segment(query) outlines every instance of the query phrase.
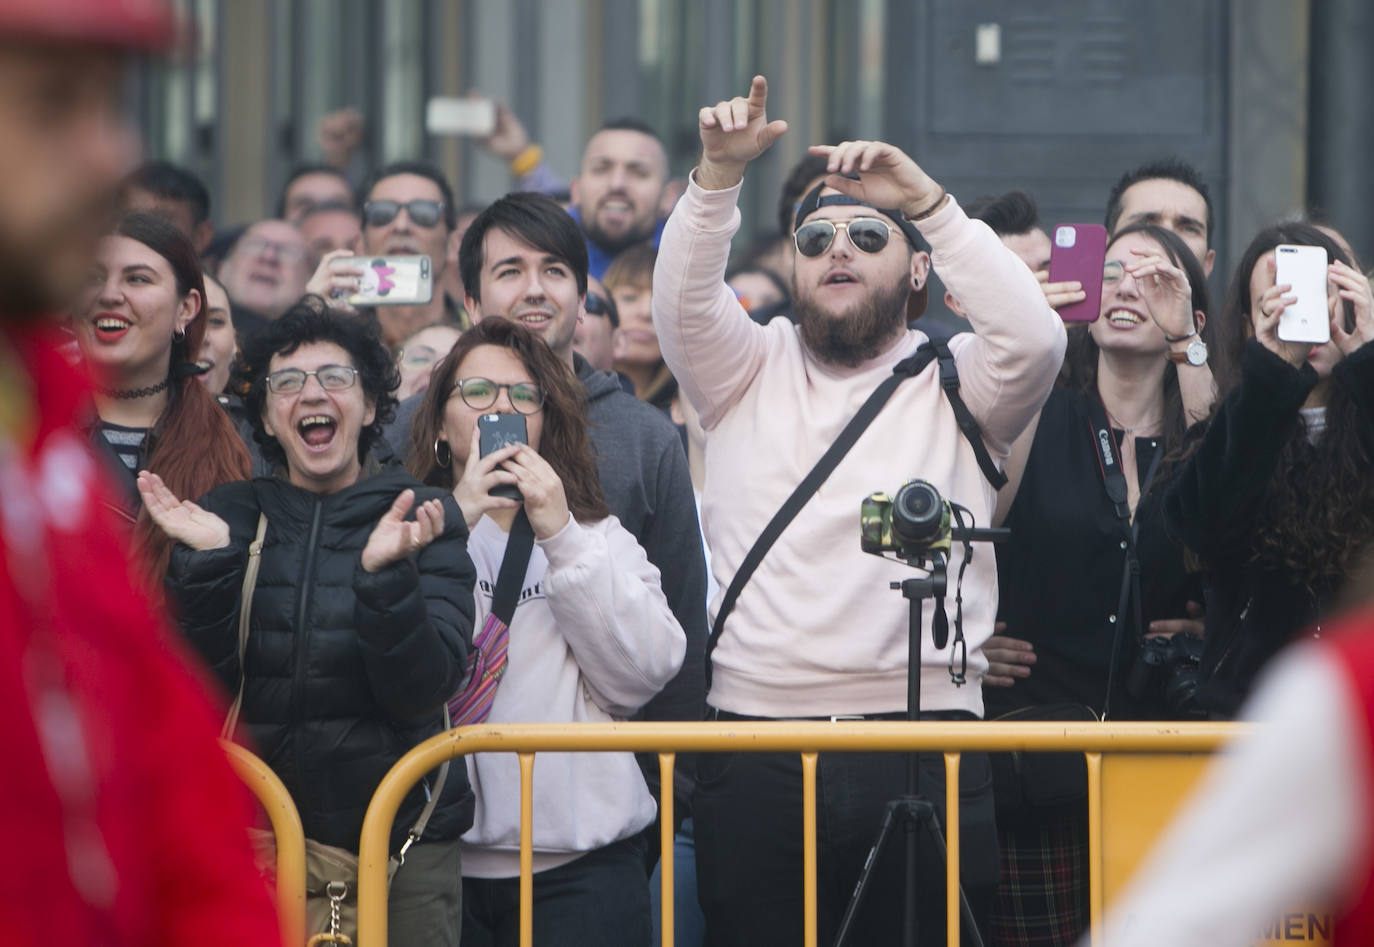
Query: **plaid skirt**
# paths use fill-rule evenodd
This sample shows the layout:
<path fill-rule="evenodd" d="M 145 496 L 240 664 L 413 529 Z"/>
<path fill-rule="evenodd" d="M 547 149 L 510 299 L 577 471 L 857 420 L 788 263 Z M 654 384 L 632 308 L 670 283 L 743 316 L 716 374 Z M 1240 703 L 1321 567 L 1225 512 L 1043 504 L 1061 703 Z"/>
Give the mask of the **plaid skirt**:
<path fill-rule="evenodd" d="M 988 943 L 1002 947 L 1049 947 L 1074 944 L 1089 928 L 1089 861 L 1086 803 L 1065 813 L 1056 813 L 1047 818 L 999 827 L 1001 862 L 1000 879 Z"/>

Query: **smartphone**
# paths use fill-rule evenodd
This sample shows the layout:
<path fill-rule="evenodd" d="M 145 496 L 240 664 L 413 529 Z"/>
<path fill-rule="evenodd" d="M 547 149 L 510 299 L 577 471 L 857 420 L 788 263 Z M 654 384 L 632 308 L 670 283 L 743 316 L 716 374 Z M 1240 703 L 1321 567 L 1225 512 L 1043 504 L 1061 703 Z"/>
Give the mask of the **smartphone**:
<path fill-rule="evenodd" d="M 1320 246 L 1280 245 L 1276 247 L 1276 284 L 1291 284 L 1292 288 L 1288 295 L 1297 296 L 1297 302 L 1286 308 L 1280 315 L 1277 328 L 1277 337 L 1282 341 L 1323 344 L 1330 340 L 1330 320 L 1327 303 L 1327 274 L 1328 258 L 1326 250 Z"/>
<path fill-rule="evenodd" d="M 485 456 L 511 444 L 528 444 L 525 416 L 518 414 L 481 414 L 478 419 L 479 439 L 479 456 Z M 489 491 L 491 495 L 518 500 L 524 499 L 518 489 L 512 484 L 498 484 Z"/>
<path fill-rule="evenodd" d="M 426 255 L 381 257 L 347 257 L 338 259 L 339 264 L 357 267 L 363 271 L 358 291 L 348 297 L 348 301 L 352 306 L 413 305 L 430 303 L 433 295 L 433 271 L 431 259 Z"/>
<path fill-rule="evenodd" d="M 1058 313 L 1064 322 L 1094 322 L 1100 317 L 1107 230 L 1100 224 L 1060 224 L 1054 229 L 1048 279 L 1051 283 L 1073 281 L 1081 282 L 1086 299 L 1059 309 Z"/>
<path fill-rule="evenodd" d="M 496 105 L 491 99 L 469 98 L 435 97 L 428 100 L 426 111 L 426 128 L 430 135 L 451 135 L 487 138 L 494 132 L 496 124 Z"/>

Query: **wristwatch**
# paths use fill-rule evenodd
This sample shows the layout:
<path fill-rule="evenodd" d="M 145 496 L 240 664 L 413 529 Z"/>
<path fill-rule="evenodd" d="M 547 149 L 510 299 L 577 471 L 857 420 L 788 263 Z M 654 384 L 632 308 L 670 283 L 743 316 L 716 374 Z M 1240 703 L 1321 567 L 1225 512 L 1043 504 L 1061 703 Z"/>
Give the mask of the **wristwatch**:
<path fill-rule="evenodd" d="M 1185 364 L 1195 367 L 1199 367 L 1207 363 L 1208 351 L 1206 344 L 1194 333 L 1194 337 L 1183 351 L 1169 351 L 1168 358 L 1173 362 L 1180 364 Z"/>

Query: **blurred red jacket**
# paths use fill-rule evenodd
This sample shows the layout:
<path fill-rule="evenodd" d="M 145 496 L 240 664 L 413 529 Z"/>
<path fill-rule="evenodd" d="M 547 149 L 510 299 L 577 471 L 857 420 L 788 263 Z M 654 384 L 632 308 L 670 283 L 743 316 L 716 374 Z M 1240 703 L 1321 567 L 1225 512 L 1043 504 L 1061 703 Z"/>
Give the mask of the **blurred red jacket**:
<path fill-rule="evenodd" d="M 252 945 L 280 943 L 270 893 L 255 868 L 245 828 L 253 819 L 252 802 L 215 741 L 221 714 L 147 596 L 133 587 L 126 543 L 110 512 L 98 465 L 75 425 L 89 403 L 87 381 L 62 358 L 49 324 L 0 333 L 0 647 L 0 839 L 0 915 L 5 944 Z"/>

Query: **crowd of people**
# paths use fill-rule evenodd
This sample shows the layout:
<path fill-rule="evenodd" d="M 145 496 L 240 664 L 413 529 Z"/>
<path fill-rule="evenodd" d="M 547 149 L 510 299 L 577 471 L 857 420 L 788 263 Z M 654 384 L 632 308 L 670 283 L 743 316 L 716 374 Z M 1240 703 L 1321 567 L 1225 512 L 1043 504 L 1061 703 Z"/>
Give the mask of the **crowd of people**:
<path fill-rule="evenodd" d="M 314 854 L 348 863 L 377 782 L 414 745 L 450 726 L 488 722 L 1235 718 L 1275 657 L 1325 633 L 1356 603 L 1374 524 L 1374 299 L 1369 278 L 1339 231 L 1305 219 L 1279 221 L 1251 238 L 1218 305 L 1208 295 L 1215 217 L 1206 181 L 1178 158 L 1127 169 L 1106 199 L 1102 282 L 1049 278 L 1052 244 L 1030 194 L 953 195 L 900 147 L 876 140 L 812 146 L 779 195 L 779 232 L 743 248 L 733 243 L 748 169 L 788 128 L 767 113 L 767 81 L 699 112 L 700 160 L 678 180 L 662 139 L 638 119 L 612 120 L 589 138 L 577 176 L 564 181 L 503 104 L 485 148 L 510 164 L 512 192 L 484 206 L 460 204 L 441 169 L 420 160 L 384 164 L 355 186 L 335 161 L 293 171 L 269 218 L 217 229 L 205 184 L 163 160 L 132 168 L 128 149 L 78 126 L 110 120 L 119 49 L 167 42 L 156 7 L 60 39 L 80 49 L 89 98 L 69 108 L 78 147 L 15 119 L 19 72 L 63 69 L 39 20 L 10 28 L 38 45 L 0 52 L 0 122 L 30 162 L 0 193 L 0 241 L 27 270 L 4 266 L 0 469 L 13 503 L 0 504 L 9 569 L 2 607 L 32 633 L 5 645 L 35 785 L 18 788 L 66 838 L 15 892 L 45 890 L 75 934 L 114 924 L 127 939 L 240 911 L 231 940 L 259 943 L 272 918 L 247 836 L 247 811 L 211 741 L 216 726 L 257 752 L 291 791 Z M 798 943 L 802 938 L 801 763 L 793 753 L 679 756 L 674 787 L 661 786 L 655 755 L 541 753 L 534 780 L 534 930 L 539 943 L 647 945 L 657 936 L 658 798 L 674 792 L 679 944 Z M 1020 760 L 967 752 L 959 769 L 961 880 L 968 917 L 991 945 L 1069 945 L 1087 931 L 1087 798 L 1081 759 Z M 394 944 L 513 945 L 518 937 L 519 770 L 508 753 L 446 763 L 413 789 L 395 820 L 388 928 Z M 822 754 L 817 775 L 820 938 L 834 940 L 889 803 L 907 792 L 908 761 L 894 754 Z M 932 556 L 897 523 L 884 556 L 860 549 L 859 502 L 926 479 L 965 525 L 1009 527 L 998 546 L 952 544 L 949 609 L 926 607 L 917 668 L 908 668 L 908 604 L 887 589 Z M 105 812 L 133 791 L 105 767 L 107 751 L 153 772 L 173 737 L 195 744 L 192 779 L 158 782 L 167 813 L 209 807 L 211 866 L 191 857 L 139 863 L 130 839 L 167 837 L 158 809 L 124 823 Z M 1319 247 L 1326 257 L 1328 343 L 1285 341 L 1278 319 L 1301 298 L 1276 276 L 1276 247 Z M 896 845 L 878 856 L 849 943 L 898 940 L 907 867 Z M 427 257 L 433 293 L 401 304 L 355 305 L 367 257 Z M 946 898 L 940 850 L 923 839 L 916 918 L 924 942 L 943 942 Z M 970 330 L 947 336 L 923 322 L 934 274 Z M 912 770 L 944 823 L 943 759 L 920 754 Z M 116 591 L 90 606 L 69 600 L 86 563 Z M 339 893 L 327 885 L 309 891 L 312 932 L 328 930 Z M 24 209 L 64 174 L 81 183 L 46 211 Z M 96 675 L 88 655 L 134 668 L 115 685 Z M 36 943 L 41 916 L 31 903 L 12 915 Z M 1083 303 L 1096 318 L 1067 324 L 1059 313 Z M 920 707 L 908 707 L 909 675 L 919 676 Z M 81 534 L 81 556 L 53 555 Z M 187 919 L 160 901 L 186 898 Z"/>

